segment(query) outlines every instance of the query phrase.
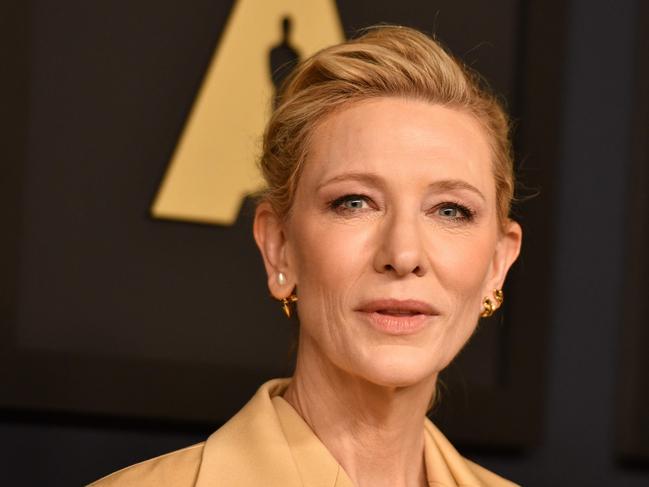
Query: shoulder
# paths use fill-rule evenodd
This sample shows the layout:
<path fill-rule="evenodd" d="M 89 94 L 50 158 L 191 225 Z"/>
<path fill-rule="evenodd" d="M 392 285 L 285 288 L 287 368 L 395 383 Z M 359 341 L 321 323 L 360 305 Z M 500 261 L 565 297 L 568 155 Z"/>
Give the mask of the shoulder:
<path fill-rule="evenodd" d="M 475 477 L 480 480 L 481 484 L 490 487 L 517 487 L 517 484 L 508 480 L 465 458 L 463 459 Z"/>
<path fill-rule="evenodd" d="M 112 487 L 116 486 L 123 487 L 190 487 L 195 484 L 202 458 L 204 443 L 202 443 L 179 450 L 139 463 L 118 471 L 92 483 L 87 487 Z"/>
<path fill-rule="evenodd" d="M 291 453 L 272 403 L 271 398 L 286 387 L 289 379 L 274 379 L 263 384 L 249 402 L 228 421 L 210 436 L 205 442 L 134 465 L 103 478 L 87 487 L 205 487 L 215 485 L 243 485 L 250 486 L 267 485 L 300 486 L 298 473 L 294 466 Z M 294 480 L 287 482 L 287 476 Z"/>
<path fill-rule="evenodd" d="M 516 484 L 504 478 L 469 460 L 461 455 L 437 427 L 428 419 L 425 420 L 425 428 L 429 435 L 426 437 L 431 441 L 425 445 L 430 446 L 430 452 L 437 450 L 442 457 L 445 465 L 449 470 L 450 475 L 456 481 L 457 485 L 464 487 L 516 487 Z M 432 466 L 434 463 L 433 455 L 430 456 Z M 427 462 L 429 458 L 427 455 Z"/>

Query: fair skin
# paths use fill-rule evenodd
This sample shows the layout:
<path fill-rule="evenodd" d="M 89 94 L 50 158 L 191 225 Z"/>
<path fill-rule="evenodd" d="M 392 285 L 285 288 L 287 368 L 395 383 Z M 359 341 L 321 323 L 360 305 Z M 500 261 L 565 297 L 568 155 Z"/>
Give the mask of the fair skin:
<path fill-rule="evenodd" d="M 257 208 L 254 233 L 264 259 L 271 293 L 280 300 L 297 290 L 300 333 L 295 375 L 284 397 L 304 419 L 358 487 L 408 487 L 426 485 L 423 421 L 439 373 L 452 360 L 475 330 L 484 298 L 502 287 L 507 271 L 519 253 L 522 235 L 519 225 L 511 221 L 499 222 L 490 151 L 484 130 L 472 116 L 454 109 L 403 98 L 375 98 L 348 105 L 325 118 L 314 131 L 289 216 L 281 219 L 266 202 Z M 281 271 L 288 282 L 280 284 L 276 278 Z"/>

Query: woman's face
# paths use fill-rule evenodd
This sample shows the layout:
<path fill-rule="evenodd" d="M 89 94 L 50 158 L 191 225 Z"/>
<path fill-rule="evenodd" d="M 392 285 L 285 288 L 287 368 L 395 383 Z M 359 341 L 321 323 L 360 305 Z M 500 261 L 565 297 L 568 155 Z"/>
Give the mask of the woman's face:
<path fill-rule="evenodd" d="M 484 296 L 493 296 L 493 290 L 501 287 L 507 270 L 518 254 L 521 237 L 519 226 L 512 222 L 503 231 L 498 220 L 494 179 L 488 143 L 481 127 L 471 116 L 456 110 L 423 102 L 396 98 L 379 98 L 355 103 L 327 117 L 314 131 L 289 217 L 278 232 L 275 257 L 266 258 L 271 290 L 276 297 L 287 296 L 295 285 L 301 337 L 299 353 L 315 355 L 307 358 L 383 386 L 408 386 L 437 374 L 451 361 L 475 330 Z M 281 287 L 274 278 L 282 270 L 289 282 Z"/>

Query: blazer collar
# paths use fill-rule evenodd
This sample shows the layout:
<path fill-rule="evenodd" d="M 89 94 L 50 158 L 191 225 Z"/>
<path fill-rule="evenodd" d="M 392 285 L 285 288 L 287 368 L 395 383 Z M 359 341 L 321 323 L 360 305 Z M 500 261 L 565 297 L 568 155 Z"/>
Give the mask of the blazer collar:
<path fill-rule="evenodd" d="M 291 379 L 274 379 L 262 385 L 249 402 L 229 421 L 209 437 L 205 444 L 202 460 L 195 487 L 213 487 L 217 485 L 235 485 L 243 487 L 272 486 L 293 487 L 354 487 L 347 474 L 296 411 L 281 397 Z M 436 427 L 426 418 L 424 428 L 424 454 L 429 486 L 437 487 L 470 486 L 480 486 L 481 482 L 473 475 L 466 462 Z"/>
<path fill-rule="evenodd" d="M 202 460 L 195 487 L 213 487 L 219 485 L 235 485 L 243 487 L 273 486 L 292 487 L 353 487 L 343 470 L 320 441 L 288 403 L 280 397 L 291 379 L 274 379 L 262 385 L 250 401 L 227 423 L 209 437 L 205 444 Z"/>

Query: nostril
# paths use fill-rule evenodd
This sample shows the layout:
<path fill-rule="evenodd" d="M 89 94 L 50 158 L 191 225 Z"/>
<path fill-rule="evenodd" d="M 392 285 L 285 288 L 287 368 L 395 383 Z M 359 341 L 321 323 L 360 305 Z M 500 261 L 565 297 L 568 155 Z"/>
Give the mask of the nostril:
<path fill-rule="evenodd" d="M 396 267 L 391 264 L 386 264 L 383 266 L 384 272 L 392 272 L 396 274 L 409 274 L 411 273 L 417 276 L 421 276 L 425 274 L 422 267 L 418 265 L 416 267 L 408 269 L 403 269 L 403 272 L 400 272 Z"/>

